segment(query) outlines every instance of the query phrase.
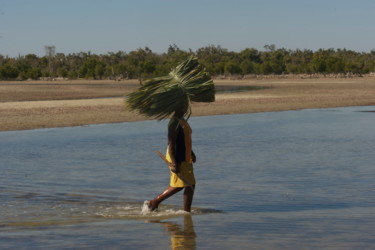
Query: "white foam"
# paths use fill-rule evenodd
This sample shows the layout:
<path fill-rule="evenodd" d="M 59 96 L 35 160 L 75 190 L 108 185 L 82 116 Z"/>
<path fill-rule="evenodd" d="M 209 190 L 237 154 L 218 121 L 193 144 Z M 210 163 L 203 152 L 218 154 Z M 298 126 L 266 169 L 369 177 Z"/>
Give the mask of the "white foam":
<path fill-rule="evenodd" d="M 143 206 L 142 204 L 141 210 L 139 215 L 146 218 L 153 218 L 170 217 L 179 216 L 187 214 L 189 214 L 190 213 L 183 210 L 178 209 L 178 210 L 171 208 L 160 208 L 153 211 L 151 211 L 148 205 L 148 201 L 144 201 Z"/>
<path fill-rule="evenodd" d="M 141 215 L 147 215 L 151 213 L 152 212 L 149 207 L 148 205 L 149 201 L 145 200 L 147 201 L 144 201 L 144 202 L 141 209 Z"/>

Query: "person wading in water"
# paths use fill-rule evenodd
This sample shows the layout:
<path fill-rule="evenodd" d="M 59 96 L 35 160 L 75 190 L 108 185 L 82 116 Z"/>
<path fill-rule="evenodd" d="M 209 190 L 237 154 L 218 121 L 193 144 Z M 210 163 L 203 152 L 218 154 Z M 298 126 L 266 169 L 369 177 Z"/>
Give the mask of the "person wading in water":
<path fill-rule="evenodd" d="M 156 210 L 161 202 L 184 189 L 183 198 L 184 196 L 184 209 L 186 212 L 190 212 L 193 198 L 195 185 L 196 183 L 192 163 L 196 163 L 196 157 L 192 149 L 191 128 L 184 117 L 189 107 L 188 103 L 184 103 L 180 108 L 176 109 L 168 125 L 168 143 L 166 159 L 170 162 L 170 185 L 165 190 L 152 200 L 147 201 L 148 208 L 152 211 Z"/>
<path fill-rule="evenodd" d="M 207 103 L 215 101 L 215 89 L 213 81 L 211 77 L 204 67 L 198 62 L 198 58 L 191 55 L 185 60 L 172 69 L 167 75 L 150 79 L 143 84 L 135 91 L 127 95 L 125 101 L 127 108 L 131 111 L 161 120 L 171 117 L 168 127 L 168 144 L 166 157 L 157 152 L 169 165 L 171 170 L 170 185 L 159 195 L 152 200 L 145 202 L 142 208 L 153 211 L 157 209 L 160 203 L 174 194 L 184 189 L 184 210 L 190 213 L 194 193 L 195 183 L 195 179 L 192 164 L 197 160 L 192 150 L 191 129 L 184 117 L 189 117 L 191 113 L 190 104 L 196 102 L 203 102 Z"/>

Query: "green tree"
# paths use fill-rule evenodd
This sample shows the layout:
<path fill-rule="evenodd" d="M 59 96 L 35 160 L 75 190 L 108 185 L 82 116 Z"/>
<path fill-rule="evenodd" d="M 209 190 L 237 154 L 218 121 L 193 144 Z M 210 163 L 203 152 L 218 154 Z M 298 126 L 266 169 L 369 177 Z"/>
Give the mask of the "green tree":
<path fill-rule="evenodd" d="M 276 49 L 276 45 L 274 44 L 270 44 L 272 45 L 264 45 L 264 47 L 267 51 L 272 52 L 274 52 Z"/>
<path fill-rule="evenodd" d="M 145 49 L 141 48 L 136 51 L 133 51 L 129 53 L 128 59 L 130 64 L 129 71 L 130 71 L 132 75 L 137 77 L 140 83 L 142 83 L 143 79 L 146 77 L 150 77 L 152 72 L 156 68 L 155 65 L 155 60 L 153 52 L 147 47 L 143 48 Z"/>
<path fill-rule="evenodd" d="M 255 63 L 254 63 L 250 61 L 243 61 L 240 66 L 241 70 L 243 75 L 250 74 L 255 74 L 257 72 Z"/>
<path fill-rule="evenodd" d="M 228 53 L 228 51 L 220 46 L 210 45 L 205 47 L 201 48 L 196 51 L 196 55 L 200 60 L 201 63 L 206 67 L 207 71 L 211 73 L 212 74 L 218 74 L 222 73 L 222 71 L 220 72 L 216 71 L 219 69 L 214 66 L 218 63 L 226 61 L 226 57 Z"/>
<path fill-rule="evenodd" d="M 16 79 L 18 76 L 19 72 L 17 68 L 8 64 L 5 64 L 0 66 L 0 78 L 4 80 L 9 80 Z"/>
<path fill-rule="evenodd" d="M 198 56 L 200 62 L 211 75 L 236 74 L 281 74 L 288 73 L 292 74 L 309 73 L 346 73 L 363 74 L 375 71 L 375 50 L 368 53 L 342 49 L 320 49 L 316 51 L 308 50 L 295 50 L 277 49 L 274 44 L 264 46 L 265 51 L 259 51 L 253 48 L 247 48 L 239 52 L 229 51 L 221 46 L 211 45 L 200 48 L 195 52 L 181 50 L 177 45 L 173 44 L 168 47 L 167 52 L 160 54 L 154 53 L 147 47 L 132 51 L 128 53 L 121 51 L 114 53 L 110 52 L 106 54 L 96 55 L 90 52 L 84 52 L 69 54 L 58 53 L 49 59 L 47 56 L 39 57 L 33 54 L 11 58 L 0 55 L 0 80 L 14 80 L 37 79 L 41 77 L 47 77 L 56 76 L 73 79 L 80 77 L 91 79 L 115 79 L 126 78 L 139 79 L 140 83 L 144 79 L 167 74 L 177 64 L 192 55 Z"/>
<path fill-rule="evenodd" d="M 99 60 L 96 56 L 94 56 L 87 59 L 79 70 L 79 76 L 88 79 L 102 79 L 102 78 L 104 74 L 105 65 L 101 62 Z"/>
<path fill-rule="evenodd" d="M 38 68 L 32 68 L 28 70 L 26 76 L 27 80 L 28 79 L 38 80 L 42 75 L 41 70 Z"/>
<path fill-rule="evenodd" d="M 225 65 L 224 71 L 225 69 L 225 74 L 229 75 L 238 74 L 242 74 L 242 71 L 240 67 L 236 62 L 232 61 L 228 61 Z"/>

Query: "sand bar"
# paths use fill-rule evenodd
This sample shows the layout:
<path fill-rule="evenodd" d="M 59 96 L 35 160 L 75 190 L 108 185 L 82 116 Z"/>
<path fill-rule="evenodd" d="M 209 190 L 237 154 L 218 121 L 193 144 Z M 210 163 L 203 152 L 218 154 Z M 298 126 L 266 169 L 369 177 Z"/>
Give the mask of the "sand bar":
<path fill-rule="evenodd" d="M 63 81 L 48 83 L 41 81 L 33 82 L 0 82 L 0 131 L 23 130 L 41 128 L 75 126 L 105 123 L 128 122 L 144 120 L 149 118 L 129 112 L 124 105 L 124 95 L 133 91 L 139 86 L 137 81 L 124 81 L 120 82 L 106 81 Z M 216 115 L 293 110 L 312 108 L 323 108 L 353 106 L 364 106 L 375 105 L 375 75 L 353 78 L 330 78 L 310 79 L 282 78 L 239 80 L 214 80 L 216 86 L 241 86 L 254 87 L 254 90 L 217 93 L 215 103 L 195 103 L 192 108 L 194 116 Z"/>

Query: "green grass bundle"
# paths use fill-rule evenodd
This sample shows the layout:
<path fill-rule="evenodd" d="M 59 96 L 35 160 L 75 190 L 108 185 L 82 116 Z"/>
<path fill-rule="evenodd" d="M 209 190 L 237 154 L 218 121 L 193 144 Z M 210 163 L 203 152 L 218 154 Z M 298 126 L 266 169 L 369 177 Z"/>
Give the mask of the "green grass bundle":
<path fill-rule="evenodd" d="M 167 75 L 148 80 L 136 91 L 128 95 L 126 99 L 126 103 L 130 110 L 143 114 L 149 117 L 153 117 L 161 120 L 169 117 L 174 111 L 182 106 L 187 104 L 190 106 L 191 102 L 215 102 L 215 91 L 214 84 L 209 74 L 205 71 L 204 67 L 200 65 L 196 57 L 191 57 L 180 64 Z M 191 109 L 189 108 L 185 116 L 190 116 Z"/>

